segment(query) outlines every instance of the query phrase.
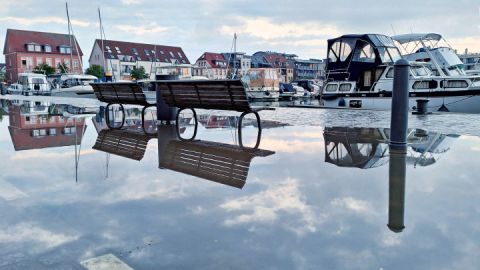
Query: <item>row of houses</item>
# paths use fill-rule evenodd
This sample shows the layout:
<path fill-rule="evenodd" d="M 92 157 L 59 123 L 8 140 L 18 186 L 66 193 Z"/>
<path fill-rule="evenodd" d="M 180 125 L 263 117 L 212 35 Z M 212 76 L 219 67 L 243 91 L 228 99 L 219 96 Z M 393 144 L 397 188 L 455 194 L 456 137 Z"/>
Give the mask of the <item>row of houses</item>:
<path fill-rule="evenodd" d="M 176 75 L 185 77 L 204 76 L 210 79 L 224 79 L 244 76 L 250 68 L 265 68 L 274 69 L 279 76 L 281 82 L 289 82 L 296 79 L 320 79 L 324 78 L 325 61 L 320 59 L 301 60 L 296 55 L 266 51 L 260 51 L 250 55 L 243 53 L 221 53 L 205 52 L 192 64 L 181 47 L 120 41 L 96 39 L 94 43 L 88 61 L 90 65 L 98 65 L 103 67 L 106 76 L 110 76 L 116 80 L 131 80 L 131 72 L 135 69 L 142 67 L 152 80 L 162 75 Z M 70 73 L 82 73 L 85 68 L 82 62 L 83 52 L 74 35 L 11 29 L 7 29 L 3 53 L 5 57 L 5 79 L 10 82 L 17 81 L 19 73 L 30 72 L 40 65 L 45 64 L 56 68 L 56 72 L 60 72 L 60 66 L 66 67 Z"/>

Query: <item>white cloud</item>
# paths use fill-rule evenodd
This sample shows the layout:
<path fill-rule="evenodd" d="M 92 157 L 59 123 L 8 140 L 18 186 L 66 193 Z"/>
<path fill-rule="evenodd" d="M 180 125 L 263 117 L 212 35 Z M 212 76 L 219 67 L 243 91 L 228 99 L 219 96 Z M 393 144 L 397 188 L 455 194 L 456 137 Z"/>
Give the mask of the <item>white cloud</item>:
<path fill-rule="evenodd" d="M 145 1 L 141 0 L 121 0 L 121 3 L 124 5 L 136 5 L 141 4 Z"/>
<path fill-rule="evenodd" d="M 59 233 L 55 233 L 35 226 L 29 223 L 22 223 L 12 227 L 10 227 L 4 230 L 0 230 L 0 243 L 6 243 L 21 242 L 32 241 L 40 243 L 47 248 L 52 248 L 64 244 L 64 243 L 77 240 L 79 237 L 76 235 L 68 235 Z"/>
<path fill-rule="evenodd" d="M 229 226 L 233 226 L 252 223 L 253 226 L 257 223 L 272 223 L 278 221 L 281 215 L 292 216 L 301 216 L 299 217 L 282 219 L 282 225 L 287 229 L 301 235 L 308 232 L 316 232 L 316 219 L 312 208 L 304 200 L 299 187 L 298 181 L 289 179 L 278 186 L 250 196 L 241 197 L 226 202 L 219 206 L 229 212 L 242 212 L 242 214 L 236 215 L 224 221 L 224 225 Z"/>
<path fill-rule="evenodd" d="M 0 21 L 2 22 L 6 22 L 17 25 L 28 26 L 42 24 L 62 24 L 67 25 L 67 19 L 65 18 L 53 16 L 37 17 L 27 18 L 7 16 L 8 17 L 0 17 Z M 91 25 L 91 23 L 87 21 L 79 20 L 73 19 L 75 20 L 71 20 L 71 24 L 74 26 L 85 27 L 87 27 Z"/>
<path fill-rule="evenodd" d="M 326 39 L 324 38 L 341 35 L 341 31 L 336 26 L 317 22 L 313 22 L 297 23 L 293 22 L 279 23 L 274 22 L 272 19 L 263 17 L 252 18 L 244 17 L 237 17 L 238 24 L 234 26 L 224 25 L 218 30 L 225 35 L 232 35 L 233 33 L 244 34 L 275 44 L 288 42 L 290 45 L 299 46 L 314 46 L 325 45 Z"/>
<path fill-rule="evenodd" d="M 157 33 L 161 33 L 166 32 L 170 29 L 167 27 L 159 26 L 159 25 L 155 23 L 151 23 L 148 25 L 127 25 L 125 24 L 121 25 L 117 25 L 116 28 L 121 31 L 131 34 L 138 35 L 147 35 Z"/>
<path fill-rule="evenodd" d="M 342 209 L 345 209 L 352 212 L 360 214 L 374 214 L 375 212 L 372 206 L 369 202 L 361 200 L 356 199 L 351 197 L 346 197 L 344 198 L 338 198 L 334 199 L 331 203 L 332 206 L 335 207 Z"/>

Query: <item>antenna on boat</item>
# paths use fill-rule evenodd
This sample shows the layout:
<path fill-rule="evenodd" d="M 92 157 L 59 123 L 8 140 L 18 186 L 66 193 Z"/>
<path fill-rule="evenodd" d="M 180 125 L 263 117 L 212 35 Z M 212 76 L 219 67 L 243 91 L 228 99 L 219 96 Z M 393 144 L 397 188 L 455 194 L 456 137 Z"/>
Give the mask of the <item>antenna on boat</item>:
<path fill-rule="evenodd" d="M 393 24 L 390 24 L 393 34 L 396 35 L 396 32 L 394 28 Z"/>

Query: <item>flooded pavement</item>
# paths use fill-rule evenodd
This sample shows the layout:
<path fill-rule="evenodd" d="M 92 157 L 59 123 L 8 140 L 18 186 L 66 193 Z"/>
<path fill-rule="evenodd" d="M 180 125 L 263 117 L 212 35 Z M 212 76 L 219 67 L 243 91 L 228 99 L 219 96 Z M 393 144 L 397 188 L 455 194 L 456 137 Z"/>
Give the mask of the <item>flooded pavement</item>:
<path fill-rule="evenodd" d="M 154 112 L 149 112 L 142 124 L 140 108 L 127 107 L 124 129 L 107 129 L 104 105 L 92 100 L 74 100 L 31 97 L 21 101 L 11 97 L 0 100 L 0 212 L 0 269 L 97 269 L 102 266 L 119 269 L 479 269 L 480 196 L 478 156 L 480 152 L 480 122 L 477 115 L 435 113 L 427 116 L 410 116 L 407 155 L 388 154 L 389 112 L 312 109 L 284 107 L 260 113 L 263 127 L 258 149 L 251 148 L 257 142 L 257 128 L 253 119 L 245 119 L 241 139 L 235 127 L 239 114 L 234 112 L 200 111 L 197 141 L 182 141 L 176 137 L 189 138 L 194 134 L 191 116 L 185 114 L 179 126 L 154 127 Z M 119 125 L 114 116 L 111 124 Z M 238 147 L 241 140 L 246 147 Z"/>

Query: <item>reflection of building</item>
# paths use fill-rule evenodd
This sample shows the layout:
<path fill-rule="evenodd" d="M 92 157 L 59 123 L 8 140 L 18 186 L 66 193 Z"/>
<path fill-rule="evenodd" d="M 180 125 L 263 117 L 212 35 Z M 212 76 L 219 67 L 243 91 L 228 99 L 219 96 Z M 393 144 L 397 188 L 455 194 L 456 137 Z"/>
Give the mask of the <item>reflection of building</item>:
<path fill-rule="evenodd" d="M 9 106 L 9 122 L 10 120 L 9 130 L 14 147 L 16 151 L 34 149 L 75 145 L 80 143 L 86 127 L 84 118 L 79 119 L 67 118 L 60 114 L 50 114 L 48 104 L 37 103 L 27 103 L 21 106 L 15 105 Z"/>
<path fill-rule="evenodd" d="M 388 162 L 389 155 L 388 151 L 389 135 L 389 129 L 379 128 L 358 128 L 336 127 L 326 127 L 324 131 L 325 149 L 325 161 L 341 167 L 355 167 L 365 169 L 376 167 L 384 165 Z M 408 141 L 408 146 L 406 162 L 414 165 L 427 166 L 435 163 L 438 155 L 444 153 L 449 150 L 450 140 L 459 136 L 448 134 L 441 134 L 417 129 L 409 130 Z"/>
<path fill-rule="evenodd" d="M 70 36 L 66 34 L 61 34 L 41 32 L 7 29 L 4 50 L 5 59 L 7 67 L 6 70 L 6 76 L 8 81 L 15 82 L 17 81 L 19 73 L 30 72 L 37 66 L 41 64 L 46 64 L 57 69 L 60 64 L 65 64 L 71 73 L 82 73 L 81 63 L 83 54 L 74 36 Z"/>

